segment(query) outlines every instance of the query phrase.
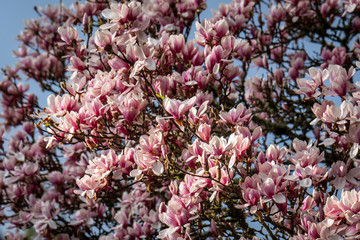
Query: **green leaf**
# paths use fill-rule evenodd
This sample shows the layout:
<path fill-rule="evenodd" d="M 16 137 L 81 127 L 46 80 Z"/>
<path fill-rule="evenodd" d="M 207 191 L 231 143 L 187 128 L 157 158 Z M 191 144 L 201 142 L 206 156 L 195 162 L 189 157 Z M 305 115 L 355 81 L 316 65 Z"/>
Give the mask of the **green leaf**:
<path fill-rule="evenodd" d="M 156 96 L 162 99 L 163 100 L 164 100 L 164 96 L 162 96 L 158 94 L 156 94 Z"/>

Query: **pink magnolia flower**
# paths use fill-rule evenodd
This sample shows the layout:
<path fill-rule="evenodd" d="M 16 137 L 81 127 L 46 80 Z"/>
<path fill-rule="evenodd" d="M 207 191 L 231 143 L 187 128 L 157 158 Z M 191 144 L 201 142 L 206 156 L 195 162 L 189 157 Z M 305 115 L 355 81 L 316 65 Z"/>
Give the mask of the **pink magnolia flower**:
<path fill-rule="evenodd" d="M 18 229 L 16 232 L 12 232 L 8 231 L 5 233 L 5 238 L 11 240 L 22 240 L 23 238 L 23 237 L 22 233 L 18 232 Z"/>
<path fill-rule="evenodd" d="M 343 17 L 346 13 L 350 13 L 352 12 L 357 8 L 360 3 L 358 0 L 350 0 L 348 1 L 344 1 L 345 9 L 344 14 L 343 12 Z"/>
<path fill-rule="evenodd" d="M 206 69 L 210 72 L 208 73 L 218 74 L 221 66 L 222 65 L 221 61 L 224 59 L 226 59 L 226 56 L 223 48 L 219 44 L 219 46 L 214 47 L 207 57 L 206 56 L 205 63 Z"/>
<path fill-rule="evenodd" d="M 144 152 L 150 153 L 157 156 L 161 157 L 165 157 L 165 147 L 166 143 L 165 142 L 164 137 L 159 131 L 158 133 L 150 135 L 151 136 L 143 135 L 141 136 L 139 140 L 139 144 L 138 147 Z"/>
<path fill-rule="evenodd" d="M 224 155 L 229 151 L 233 149 L 238 143 L 239 140 L 233 133 L 229 138 L 227 141 L 224 137 L 219 138 L 218 136 L 213 136 L 207 145 L 207 143 L 202 143 L 201 146 L 205 151 L 213 156 L 221 157 L 224 153 Z"/>
<path fill-rule="evenodd" d="M 243 104 L 239 104 L 236 108 L 237 109 L 233 108 L 228 112 L 221 111 L 220 116 L 220 117 L 224 122 L 229 123 L 234 125 L 239 124 L 247 123 L 250 119 L 252 115 L 252 114 L 250 110 L 245 108 Z"/>
<path fill-rule="evenodd" d="M 247 203 L 248 204 L 243 206 L 246 207 L 251 206 L 250 212 L 252 213 L 256 212 L 258 203 L 259 203 L 260 197 L 260 193 L 258 190 L 250 188 L 246 189 L 242 192 L 242 194 L 244 199 Z"/>
<path fill-rule="evenodd" d="M 345 69 L 338 65 L 330 65 L 328 68 L 331 77 L 330 80 L 330 84 L 332 91 L 340 97 L 342 97 L 346 95 L 353 86 L 353 84 L 351 84 L 350 80 L 354 75 L 356 71 L 352 66 L 347 73 Z"/>
<path fill-rule="evenodd" d="M 278 164 L 282 163 L 285 159 L 284 159 L 287 153 L 287 151 L 284 147 L 280 149 L 279 146 L 277 146 L 273 144 L 271 144 L 266 151 L 266 157 L 270 162 L 274 162 Z"/>
<path fill-rule="evenodd" d="M 69 223 L 72 225 L 82 225 L 91 226 L 94 222 L 93 218 L 90 216 L 92 215 L 90 211 L 85 209 L 81 209 L 77 211 L 76 211 L 75 215 L 71 222 Z"/>
<path fill-rule="evenodd" d="M 108 52 L 110 52 L 112 49 L 113 38 L 114 38 L 113 34 L 111 34 L 111 32 L 104 30 L 97 30 L 95 33 L 94 40 L 95 44 L 102 49 L 103 49 Z M 111 49 L 108 49 L 109 48 Z"/>
<path fill-rule="evenodd" d="M 203 123 L 201 123 L 197 131 L 198 136 L 205 142 L 209 142 L 210 138 L 211 126 L 209 124 Z"/>
<path fill-rule="evenodd" d="M 312 68 L 310 68 L 308 74 L 307 74 L 311 79 L 312 80 L 308 80 L 304 78 L 301 78 L 296 80 L 298 85 L 300 89 L 296 91 L 299 94 L 304 94 L 308 97 L 316 97 L 320 96 L 321 92 L 317 91 L 317 89 L 323 87 L 323 83 L 329 78 L 329 73 L 327 69 L 326 69 L 322 71 L 318 69 Z"/>
<path fill-rule="evenodd" d="M 130 176 L 135 177 L 140 177 L 144 170 L 145 172 L 151 169 L 153 173 L 157 175 L 161 175 L 164 171 L 164 166 L 160 160 L 159 162 L 159 157 L 154 155 L 150 153 L 140 151 L 136 151 L 134 155 L 134 162 L 137 164 L 138 168 L 131 171 Z"/>
<path fill-rule="evenodd" d="M 196 39 L 198 43 L 202 46 L 204 46 L 207 42 L 210 43 L 214 44 L 227 34 L 229 29 L 229 25 L 225 19 L 221 19 L 214 24 L 207 20 L 205 20 L 204 25 L 206 26 L 203 26 L 197 22 L 196 23 L 196 27 L 198 31 L 195 34 Z"/>
<path fill-rule="evenodd" d="M 114 171 L 114 179 L 118 179 L 121 175 L 121 171 L 118 167 L 118 155 L 117 157 L 114 150 L 110 150 L 108 154 L 106 155 L 102 155 L 91 160 L 87 168 L 86 173 L 93 177 L 94 177 L 100 181 Z"/>
<path fill-rule="evenodd" d="M 205 124 L 211 123 L 209 118 L 207 114 L 206 113 L 208 109 L 209 101 L 204 101 L 204 103 L 203 101 L 198 109 L 197 109 L 194 107 L 192 107 L 189 111 L 188 117 L 188 121 L 191 125 L 195 125 L 199 123 L 207 123 Z M 197 97 L 197 101 L 199 97 L 199 95 L 198 94 Z"/>
<path fill-rule="evenodd" d="M 49 173 L 47 177 L 49 181 L 55 185 L 59 185 L 64 184 L 64 176 L 61 172 L 57 171 L 52 171 L 54 172 Z"/>
<path fill-rule="evenodd" d="M 72 56 L 70 59 L 70 64 L 71 64 L 68 68 L 69 70 L 77 73 L 78 72 L 84 72 L 82 71 L 86 70 L 85 64 L 80 58 L 76 56 Z"/>
<path fill-rule="evenodd" d="M 169 38 L 169 42 L 170 50 L 175 54 L 180 53 L 185 46 L 185 40 L 183 35 L 181 34 L 179 35 L 171 35 Z"/>
<path fill-rule="evenodd" d="M 127 123 L 131 125 L 136 118 L 138 117 L 142 110 L 146 107 L 148 103 L 147 103 L 146 99 L 143 98 L 143 95 L 141 91 L 138 87 L 136 87 L 132 89 L 130 88 L 119 96 L 115 96 L 111 98 L 111 105 L 113 105 L 120 110 L 123 115 L 124 119 L 128 122 Z"/>
<path fill-rule="evenodd" d="M 127 148 L 127 146 L 122 153 L 117 157 L 119 158 L 118 161 L 119 168 L 122 173 L 127 175 L 130 173 L 132 165 L 133 165 L 134 161 L 134 156 L 135 150 L 131 148 Z"/>
<path fill-rule="evenodd" d="M 136 20 L 138 16 L 141 12 L 141 4 L 138 2 L 132 2 L 128 4 L 122 4 L 114 2 L 110 4 L 110 9 L 106 9 L 102 11 L 102 14 L 105 18 L 110 19 L 110 24 L 106 24 L 101 28 L 110 28 L 117 25 L 117 24 L 121 24 L 127 21 L 132 21 Z"/>
<path fill-rule="evenodd" d="M 103 97 L 109 94 L 115 89 L 117 76 L 115 72 L 105 72 L 98 70 L 95 76 L 92 80 L 88 82 L 87 94 L 88 98 L 94 98 Z"/>
<path fill-rule="evenodd" d="M 306 59 L 306 54 L 304 51 L 300 51 L 300 52 L 293 53 L 291 57 L 290 58 L 290 63 L 291 67 L 289 69 L 289 76 L 294 80 L 296 80 L 298 77 L 300 72 L 302 72 L 304 67 L 304 63 Z"/>
<path fill-rule="evenodd" d="M 176 238 L 182 236 L 178 233 L 182 231 L 182 227 L 187 225 L 190 217 L 190 215 L 186 208 L 179 198 L 175 196 L 174 195 L 170 201 L 169 200 L 168 206 L 165 206 L 162 202 L 159 207 L 159 219 L 164 223 L 170 227 L 161 231 L 160 232 L 158 236 L 161 239 L 166 239 L 170 238 L 171 239 Z"/>
<path fill-rule="evenodd" d="M 345 219 L 352 225 L 353 224 L 358 224 L 360 221 L 360 192 L 359 192 L 354 189 L 350 191 L 344 191 L 342 192 L 340 201 L 338 207 L 343 211 Z"/>
<path fill-rule="evenodd" d="M 74 40 L 77 41 L 79 36 L 79 35 L 78 31 L 74 28 L 69 26 L 70 27 L 66 27 L 66 26 L 64 27 L 59 27 L 58 29 L 59 35 L 60 33 L 61 38 L 66 44 L 71 46 Z"/>
<path fill-rule="evenodd" d="M 78 111 L 80 107 L 80 105 L 76 98 L 70 95 L 66 94 L 62 95 L 64 96 L 59 96 L 51 95 L 47 98 L 47 102 L 48 106 L 45 110 L 45 112 L 50 113 L 55 115 L 63 115 L 64 113 L 65 112 Z"/>
<path fill-rule="evenodd" d="M 77 179 L 76 181 L 77 185 L 82 189 L 80 190 L 74 190 L 74 193 L 79 194 L 81 194 L 81 196 L 85 196 L 89 199 L 96 199 L 96 193 L 98 190 L 100 188 L 104 186 L 104 183 L 100 182 L 95 178 L 97 177 L 91 177 L 88 175 L 84 175 L 81 179 Z"/>
<path fill-rule="evenodd" d="M 205 178 L 195 177 L 190 175 L 186 175 L 184 178 L 184 182 L 183 180 L 179 185 L 179 196 L 181 196 L 187 204 L 189 204 L 193 205 L 203 200 L 201 195 L 204 187 L 207 186 L 210 180 Z"/>
<path fill-rule="evenodd" d="M 339 65 L 342 66 L 346 62 L 347 56 L 346 49 L 343 47 L 336 47 L 331 51 L 327 49 L 326 48 L 322 50 L 321 55 L 324 60 L 327 63 L 322 64 L 321 67 L 324 68 L 332 65 L 328 65 L 330 64 Z"/>
<path fill-rule="evenodd" d="M 176 119 L 180 119 L 184 117 L 185 112 L 186 112 L 194 106 L 196 101 L 196 97 L 193 97 L 184 101 L 177 100 L 175 99 L 171 99 L 167 97 L 166 97 L 163 103 L 165 110 L 169 113 Z"/>
<path fill-rule="evenodd" d="M 38 201 L 35 206 L 34 205 L 31 211 L 32 211 L 34 217 L 32 220 L 35 229 L 38 234 L 41 235 L 41 233 L 45 231 L 45 232 L 49 229 L 57 229 L 57 225 L 54 219 L 59 213 L 60 209 L 55 210 L 55 201 L 49 202 L 51 201 L 42 202 L 44 201 Z"/>
<path fill-rule="evenodd" d="M 324 156 L 324 152 L 319 153 L 321 152 L 318 148 L 314 146 L 310 143 L 307 145 L 305 141 L 302 141 L 296 138 L 293 142 L 293 147 L 296 152 L 293 158 L 289 159 L 295 164 L 300 164 L 301 167 L 305 167 L 309 165 L 314 166 L 323 160 Z"/>
<path fill-rule="evenodd" d="M 311 124 L 314 124 L 320 120 L 324 122 L 330 129 L 336 125 L 340 130 L 341 131 L 345 131 L 347 122 L 346 120 L 350 120 L 351 115 L 353 111 L 353 104 L 349 102 L 345 101 L 344 100 L 338 108 L 333 102 L 324 100 L 321 105 L 315 103 L 312 109 L 317 118 L 312 121 Z"/>

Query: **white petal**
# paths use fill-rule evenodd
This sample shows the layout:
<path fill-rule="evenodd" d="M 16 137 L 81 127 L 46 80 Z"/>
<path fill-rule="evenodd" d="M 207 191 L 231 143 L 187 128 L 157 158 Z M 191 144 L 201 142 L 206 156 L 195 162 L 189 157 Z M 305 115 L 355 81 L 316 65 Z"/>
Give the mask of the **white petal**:
<path fill-rule="evenodd" d="M 163 166 L 162 162 L 159 161 L 157 162 L 156 163 L 152 165 L 152 170 L 154 173 L 155 174 L 159 176 L 160 175 L 164 172 L 164 164 Z"/>
<path fill-rule="evenodd" d="M 330 138 L 328 138 L 324 140 L 320 145 L 329 146 L 335 143 L 336 141 L 337 140 Z"/>
<path fill-rule="evenodd" d="M 283 194 L 279 193 L 277 195 L 276 193 L 273 197 L 273 200 L 277 203 L 281 204 L 286 203 L 286 198 Z"/>
<path fill-rule="evenodd" d="M 275 205 L 273 206 L 272 206 L 270 214 L 274 214 L 280 210 L 276 207 L 276 205 Z"/>
<path fill-rule="evenodd" d="M 220 68 L 220 64 L 218 63 L 216 63 L 213 68 L 213 73 L 216 74 L 218 73 Z"/>
<path fill-rule="evenodd" d="M 358 152 L 359 146 L 359 144 L 358 143 L 354 143 L 350 151 L 350 156 L 351 158 L 355 158 Z"/>
<path fill-rule="evenodd" d="M 320 119 L 316 118 L 314 120 L 310 122 L 310 125 L 315 125 L 319 120 Z"/>
<path fill-rule="evenodd" d="M 235 155 L 233 155 L 230 159 L 229 164 L 229 168 L 232 168 L 234 166 L 236 159 Z"/>
<path fill-rule="evenodd" d="M 193 81 L 186 82 L 185 85 L 190 86 L 197 85 L 198 83 L 197 82 L 193 80 Z"/>
<path fill-rule="evenodd" d="M 216 191 L 214 191 L 211 196 L 209 200 L 211 202 L 214 200 L 218 192 Z"/>
<path fill-rule="evenodd" d="M 156 65 L 155 61 L 151 58 L 147 58 L 149 59 L 146 59 L 144 64 L 147 69 L 150 70 L 156 70 Z"/>
<path fill-rule="evenodd" d="M 15 158 L 20 161 L 24 161 L 25 159 L 25 155 L 23 153 L 19 152 L 15 154 Z"/>
<path fill-rule="evenodd" d="M 110 19 L 114 19 L 118 17 L 118 13 L 117 15 L 113 10 L 107 9 L 106 9 L 102 11 L 102 14 L 105 18 Z"/>
<path fill-rule="evenodd" d="M 312 183 L 312 180 L 309 178 L 307 178 L 300 181 L 300 186 L 303 187 L 307 187 L 305 188 L 310 187 L 311 187 Z"/>
<path fill-rule="evenodd" d="M 298 176 L 294 175 L 288 175 L 284 177 L 285 180 L 294 181 L 295 181 L 299 180 Z"/>
<path fill-rule="evenodd" d="M 138 169 L 135 169 L 131 171 L 130 174 L 131 177 L 137 177 L 141 175 L 142 173 L 142 171 Z"/>
<path fill-rule="evenodd" d="M 256 213 L 257 209 L 257 206 L 252 206 L 250 209 L 250 213 L 252 214 Z"/>

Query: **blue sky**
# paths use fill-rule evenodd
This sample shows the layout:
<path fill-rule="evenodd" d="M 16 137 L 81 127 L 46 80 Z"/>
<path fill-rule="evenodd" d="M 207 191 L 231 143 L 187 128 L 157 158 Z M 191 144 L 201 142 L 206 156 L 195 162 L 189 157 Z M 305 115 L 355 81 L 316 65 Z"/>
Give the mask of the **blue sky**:
<path fill-rule="evenodd" d="M 16 59 L 13 56 L 12 50 L 17 50 L 20 44 L 15 38 L 20 32 L 24 27 L 24 20 L 38 17 L 37 13 L 33 10 L 35 5 L 44 7 L 48 4 L 59 4 L 60 0 L 7 0 L 2 2 L 0 10 L 0 13 L 3 19 L 0 23 L 0 28 L 2 32 L 0 39 L 0 67 L 2 68 L 6 65 L 12 66 L 16 63 Z M 210 9 L 217 9 L 220 2 L 224 2 L 228 3 L 232 1 L 229 0 L 221 1 L 208 0 L 208 8 L 206 12 L 202 14 L 201 20 L 212 15 Z M 66 6 L 70 6 L 73 0 L 62 0 Z"/>
<path fill-rule="evenodd" d="M 59 5 L 61 0 L 6 0 L 1 5 L 0 11 L 3 21 L 0 21 L 0 28 L 3 32 L 0 38 L 0 69 L 4 68 L 7 64 L 13 68 L 17 60 L 13 55 L 13 50 L 18 50 L 20 43 L 15 39 L 24 28 L 24 20 L 38 18 L 38 14 L 34 11 L 34 6 L 45 7 L 49 4 L 55 4 Z M 201 14 L 201 20 L 211 17 L 212 15 L 211 9 L 218 9 L 218 7 L 221 2 L 225 3 L 229 3 L 233 0 L 214 1 L 216 0 L 207 0 L 208 8 L 207 10 Z M 47 94 L 42 94 L 38 92 L 38 86 L 32 81 L 30 81 L 30 91 L 34 92 L 38 95 L 41 106 L 45 107 L 46 104 Z M 76 0 L 62 0 L 62 1 L 68 8 Z M 194 38 L 194 31 L 197 29 L 193 26 L 189 39 Z M 0 80 L 4 77 L 0 74 Z M 80 0 L 80 2 L 84 2 L 86 0 Z"/>
<path fill-rule="evenodd" d="M 0 39 L 0 67 L 2 68 L 6 65 L 12 66 L 16 63 L 16 59 L 13 56 L 12 50 L 17 50 L 20 44 L 15 38 L 20 32 L 24 27 L 24 20 L 29 19 L 35 18 L 39 15 L 34 11 L 34 5 L 46 7 L 45 6 L 51 3 L 58 4 L 61 0 L 7 0 L 2 2 L 0 10 L 0 13 L 2 17 L 2 21 L 0 21 L 0 28 L 2 32 Z M 72 1 L 70 0 L 62 0 L 68 7 Z"/>

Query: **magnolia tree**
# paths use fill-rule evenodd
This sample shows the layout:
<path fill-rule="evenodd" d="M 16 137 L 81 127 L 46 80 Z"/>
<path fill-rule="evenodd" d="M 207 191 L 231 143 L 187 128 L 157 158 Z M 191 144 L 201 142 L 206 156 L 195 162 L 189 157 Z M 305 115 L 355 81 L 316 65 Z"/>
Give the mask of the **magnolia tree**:
<path fill-rule="evenodd" d="M 127 1 L 94 0 L 77 2 L 69 8 L 63 5 L 37 8 L 40 18 L 24 22 L 26 26 L 18 37 L 20 48 L 14 52 L 19 62 L 13 67 L 4 67 L 0 86 L 1 104 L 0 222 L 8 228 L 6 239 L 21 239 L 30 236 L 40 239 L 102 239 L 292 239 L 360 239 L 360 233 L 360 84 L 355 73 L 360 55 L 360 7 L 357 0 L 344 1 L 336 0 L 235 0 L 229 4 L 221 4 L 210 19 L 203 19 L 201 14 L 207 7 L 205 0 L 159 0 Z M 41 104 L 22 79 L 36 83 L 47 97 L 47 104 Z M 191 40 L 191 32 L 195 32 L 195 38 Z"/>

